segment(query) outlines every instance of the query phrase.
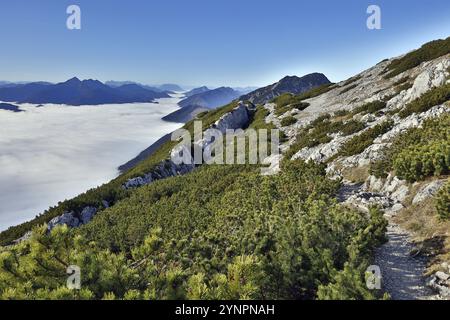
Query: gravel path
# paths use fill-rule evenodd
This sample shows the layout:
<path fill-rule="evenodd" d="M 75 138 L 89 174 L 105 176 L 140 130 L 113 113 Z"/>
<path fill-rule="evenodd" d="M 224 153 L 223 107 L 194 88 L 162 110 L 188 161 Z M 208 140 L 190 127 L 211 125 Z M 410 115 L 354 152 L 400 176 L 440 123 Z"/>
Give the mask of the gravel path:
<path fill-rule="evenodd" d="M 397 225 L 390 223 L 388 227 L 387 236 L 389 241 L 376 250 L 374 264 L 379 266 L 381 270 L 382 282 L 382 288 L 390 294 L 392 300 L 406 300 L 429 299 L 435 294 L 425 284 L 423 273 L 426 267 L 426 259 L 418 256 L 413 256 L 409 253 L 415 248 L 409 239 L 409 235 Z"/>
<path fill-rule="evenodd" d="M 387 233 L 388 242 L 376 249 L 374 265 L 380 266 L 382 281 L 382 289 L 389 293 L 392 300 L 419 300 L 432 299 L 436 296 L 431 289 L 426 286 L 425 279 L 423 275 L 427 263 L 425 258 L 418 256 L 414 256 L 409 253 L 415 248 L 411 241 L 408 233 L 392 222 L 389 215 L 385 215 L 389 222 Z M 351 184 L 344 183 L 338 193 L 337 197 L 340 202 L 344 202 L 353 195 L 361 191 L 361 184 Z"/>

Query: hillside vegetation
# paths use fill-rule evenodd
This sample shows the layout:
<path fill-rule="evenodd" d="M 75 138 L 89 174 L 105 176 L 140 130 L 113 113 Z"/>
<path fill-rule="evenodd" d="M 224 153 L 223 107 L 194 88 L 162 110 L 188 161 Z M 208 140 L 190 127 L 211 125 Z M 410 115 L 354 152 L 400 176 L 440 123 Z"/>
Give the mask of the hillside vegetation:
<path fill-rule="evenodd" d="M 211 299 L 290 299 L 333 298 L 375 298 L 374 293 L 364 287 L 364 272 L 369 263 L 372 249 L 383 241 L 386 224 L 380 211 L 373 209 L 369 215 L 338 205 L 334 199 L 339 183 L 325 178 L 324 166 L 296 161 L 284 167 L 281 174 L 269 177 L 260 175 L 256 168 L 245 166 L 205 166 L 188 175 L 161 180 L 136 190 L 131 197 L 102 212 L 89 224 L 79 229 L 56 228 L 48 235 L 43 227 L 36 227 L 31 240 L 0 251 L 0 298 L 27 298 L 90 298 Z M 80 266 L 82 271 L 82 291 L 72 291 L 65 288 L 66 267 L 73 264 Z"/>
<path fill-rule="evenodd" d="M 403 72 L 419 65 L 423 62 L 432 60 L 439 57 L 444 55 L 450 53 L 450 37 L 443 40 L 436 40 L 425 44 L 420 48 L 411 52 L 400 58 L 394 60 L 387 66 L 386 70 L 387 74 L 384 76 L 387 78 L 391 78 Z"/>

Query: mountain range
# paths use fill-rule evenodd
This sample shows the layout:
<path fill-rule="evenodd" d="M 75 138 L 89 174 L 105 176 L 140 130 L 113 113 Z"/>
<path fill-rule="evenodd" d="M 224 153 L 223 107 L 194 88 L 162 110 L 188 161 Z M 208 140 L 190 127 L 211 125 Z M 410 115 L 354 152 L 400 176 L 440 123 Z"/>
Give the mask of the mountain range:
<path fill-rule="evenodd" d="M 111 87 L 97 80 L 80 80 L 75 77 L 64 82 L 54 84 L 39 82 L 0 87 L 0 100 L 12 102 L 42 104 L 46 103 L 63 104 L 76 106 L 83 105 L 94 105 L 118 103 L 152 102 L 156 99 L 170 97 L 166 92 L 160 92 L 153 91 L 133 83 L 124 84 L 117 87 Z"/>

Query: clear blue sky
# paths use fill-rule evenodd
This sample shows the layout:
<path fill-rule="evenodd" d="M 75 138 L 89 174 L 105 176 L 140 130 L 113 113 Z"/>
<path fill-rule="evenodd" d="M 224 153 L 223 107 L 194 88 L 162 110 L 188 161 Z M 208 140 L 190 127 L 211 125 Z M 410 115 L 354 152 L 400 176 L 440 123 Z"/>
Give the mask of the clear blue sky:
<path fill-rule="evenodd" d="M 171 82 L 188 85 L 202 85 L 261 86 L 273 82 L 286 75 L 301 75 L 315 71 L 324 73 L 333 81 L 342 80 L 386 58 L 406 52 L 430 40 L 450 36 L 450 0 L 413 1 L 409 0 L 345 0 L 340 1 L 262 0 L 75 0 L 15 0 L 0 2 L 0 79 L 13 81 L 26 80 L 62 81 L 74 76 L 107 80 L 132 80 L 150 84 Z M 82 13 L 82 30 L 72 32 L 66 28 L 66 7 L 71 4 L 80 5 Z M 378 4 L 382 11 L 382 30 L 367 30 L 366 25 L 368 4 Z"/>

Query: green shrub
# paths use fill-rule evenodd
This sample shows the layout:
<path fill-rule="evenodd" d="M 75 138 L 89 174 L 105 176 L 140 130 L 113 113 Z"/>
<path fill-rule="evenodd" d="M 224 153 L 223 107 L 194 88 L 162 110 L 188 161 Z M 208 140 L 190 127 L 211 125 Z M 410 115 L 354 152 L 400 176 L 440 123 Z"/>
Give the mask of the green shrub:
<path fill-rule="evenodd" d="M 386 121 L 381 124 L 376 125 L 376 126 L 365 131 L 363 133 L 352 138 L 344 144 L 339 152 L 339 155 L 344 156 L 350 156 L 358 154 L 362 152 L 373 143 L 374 139 L 380 135 L 385 133 L 391 129 L 393 125 L 393 121 Z"/>
<path fill-rule="evenodd" d="M 328 114 L 322 114 L 299 132 L 293 145 L 291 145 L 289 150 L 285 156 L 289 160 L 295 153 L 304 148 L 310 148 L 322 144 L 330 142 L 332 138 L 330 134 L 341 132 L 344 136 L 353 134 L 360 131 L 365 128 L 365 125 L 361 122 L 354 120 L 350 120 L 346 122 L 341 121 L 337 121 Z"/>
<path fill-rule="evenodd" d="M 354 114 L 363 113 L 361 114 L 366 114 L 370 113 L 373 114 L 380 110 L 384 109 L 386 106 L 386 102 L 377 100 L 376 101 L 370 102 L 360 106 L 352 110 L 352 113 Z"/>
<path fill-rule="evenodd" d="M 271 129 L 277 129 L 277 127 L 271 122 L 266 122 L 266 117 L 270 114 L 269 110 L 268 110 L 262 106 L 257 106 L 256 111 L 253 113 L 251 121 L 248 127 L 249 128 L 257 130 L 261 129 L 265 129 L 268 130 L 268 143 L 270 143 L 271 137 L 269 133 Z M 279 138 L 280 142 L 283 142 L 287 140 L 287 136 L 280 129 L 279 134 L 280 134 Z"/>
<path fill-rule="evenodd" d="M 365 124 L 359 121 L 354 120 L 350 120 L 345 123 L 344 123 L 340 129 L 340 130 L 344 136 L 350 135 L 360 131 L 364 129 L 365 128 Z"/>
<path fill-rule="evenodd" d="M 410 115 L 414 113 L 419 113 L 424 112 L 430 109 L 434 106 L 438 105 L 450 100 L 450 84 L 445 84 L 445 85 L 431 89 L 418 98 L 409 103 L 398 113 L 401 118 L 405 118 Z"/>
<path fill-rule="evenodd" d="M 377 177 L 386 177 L 389 172 L 393 169 L 393 162 L 397 155 L 401 153 L 402 151 L 412 147 L 412 148 L 427 145 L 430 143 L 445 140 L 450 140 L 450 114 L 444 114 L 438 118 L 426 120 L 420 128 L 412 128 L 394 138 L 390 146 L 382 151 L 382 155 L 380 159 L 371 163 L 369 172 Z"/>
<path fill-rule="evenodd" d="M 334 112 L 334 116 L 339 117 L 343 117 L 351 114 L 351 112 L 350 111 L 345 109 L 340 109 L 342 110 L 337 110 L 339 111 Z"/>
<path fill-rule="evenodd" d="M 320 95 L 325 93 L 335 88 L 336 87 L 334 83 L 328 83 L 330 84 L 325 84 L 318 87 L 312 89 L 301 94 L 300 94 L 297 96 L 300 101 L 303 100 L 309 99 Z"/>
<path fill-rule="evenodd" d="M 203 111 L 201 112 L 196 115 L 197 120 L 198 119 L 200 119 L 206 115 L 209 111 Z"/>
<path fill-rule="evenodd" d="M 276 104 L 275 109 L 275 113 L 278 117 L 279 116 L 293 109 L 303 110 L 309 106 L 309 104 L 301 101 L 302 99 L 299 98 L 299 96 L 294 95 L 290 93 L 285 93 L 275 98 L 270 102 L 272 102 Z"/>
<path fill-rule="evenodd" d="M 297 122 L 297 119 L 295 117 L 291 116 L 286 116 L 288 117 L 284 117 L 280 122 L 282 127 L 290 126 L 291 125 Z"/>
<path fill-rule="evenodd" d="M 294 155 L 298 151 L 306 147 L 310 148 L 318 145 L 330 142 L 332 139 L 328 134 L 339 132 L 343 125 L 342 121 L 333 122 L 329 120 L 331 118 L 330 114 L 325 114 L 320 116 L 314 120 L 306 127 L 301 130 L 298 134 L 294 143 L 290 148 L 286 155 L 285 155 L 288 159 Z"/>
<path fill-rule="evenodd" d="M 419 65 L 423 62 L 432 60 L 444 55 L 450 53 L 450 37 L 443 40 L 442 39 L 429 42 L 425 44 L 420 48 L 407 54 L 401 58 L 394 60 L 387 66 L 386 71 L 388 72 L 385 76 L 385 78 L 391 78 L 403 72 L 415 67 Z"/>
<path fill-rule="evenodd" d="M 189 174 L 157 181 L 152 184 L 134 190 L 132 196 L 103 211 L 88 224 L 78 229 L 56 228 L 49 234 L 45 226 L 35 229 L 32 239 L 15 246 L 0 249 L 0 299 L 234 299 L 314 299 L 320 287 L 335 283 L 337 275 L 348 266 L 367 265 L 374 248 L 384 241 L 386 222 L 379 210 L 369 215 L 337 204 L 334 198 L 340 183 L 326 178 L 325 165 L 293 161 L 284 165 L 280 174 L 272 176 L 262 176 L 255 166 L 203 166 Z M 66 267 L 73 264 L 82 268 L 82 291 L 68 290 L 66 286 Z M 361 279 L 346 285 L 349 292 L 355 292 L 354 298 L 359 297 L 364 270 L 355 269 L 355 279 Z"/>
<path fill-rule="evenodd" d="M 436 196 L 436 208 L 439 216 L 441 220 L 446 220 L 450 219 L 450 183 L 448 180 L 447 182 L 439 191 Z"/>
<path fill-rule="evenodd" d="M 393 165 L 396 175 L 400 178 L 412 182 L 422 180 L 429 176 L 440 176 L 449 172 L 450 158 L 450 143 L 447 139 L 442 141 L 434 141 L 425 145 L 414 145 L 405 149 L 396 156 L 394 160 Z"/>

